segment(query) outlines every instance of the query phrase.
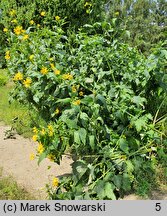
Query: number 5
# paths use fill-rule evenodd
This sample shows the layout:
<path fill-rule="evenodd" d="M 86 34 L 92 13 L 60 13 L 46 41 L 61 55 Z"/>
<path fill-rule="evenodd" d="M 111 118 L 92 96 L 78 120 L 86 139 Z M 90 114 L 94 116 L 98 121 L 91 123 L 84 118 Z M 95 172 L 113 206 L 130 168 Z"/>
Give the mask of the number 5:
<path fill-rule="evenodd" d="M 161 203 L 156 203 L 155 209 L 156 211 L 160 211 L 161 209 Z"/>

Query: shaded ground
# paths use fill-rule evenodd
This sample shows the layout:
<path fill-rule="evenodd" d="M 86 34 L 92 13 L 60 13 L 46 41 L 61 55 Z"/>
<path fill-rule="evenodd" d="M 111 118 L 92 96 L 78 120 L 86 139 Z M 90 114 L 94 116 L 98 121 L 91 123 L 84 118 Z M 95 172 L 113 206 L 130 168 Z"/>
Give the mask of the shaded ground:
<path fill-rule="evenodd" d="M 60 166 L 56 164 L 51 162 L 47 159 L 43 160 L 39 166 L 37 164 L 37 160 L 30 161 L 29 157 L 30 153 L 35 152 L 36 147 L 36 143 L 35 143 L 30 139 L 26 139 L 16 134 L 16 139 L 4 139 L 6 130 L 10 129 L 10 127 L 1 124 L 0 127 L 0 167 L 3 167 L 4 175 L 11 175 L 14 177 L 18 184 L 26 188 L 26 190 L 32 193 L 38 199 L 46 199 L 47 195 L 44 189 L 46 184 L 50 182 L 54 176 L 58 177 L 62 175 L 69 174 L 71 171 L 71 166 L 72 160 L 68 157 L 64 155 L 62 162 Z M 149 199 L 160 200 L 167 200 L 167 189 L 159 191 L 153 191 Z M 137 200 L 142 199 L 134 194 L 124 197 L 124 200 Z M 48 170 L 49 165 L 52 167 Z"/>

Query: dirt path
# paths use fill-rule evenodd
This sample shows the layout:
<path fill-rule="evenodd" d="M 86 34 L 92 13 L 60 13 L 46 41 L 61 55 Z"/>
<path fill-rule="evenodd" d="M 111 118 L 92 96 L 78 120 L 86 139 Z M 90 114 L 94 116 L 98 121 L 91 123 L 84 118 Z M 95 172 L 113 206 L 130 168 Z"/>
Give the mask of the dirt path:
<path fill-rule="evenodd" d="M 60 176 L 71 172 L 71 166 L 72 160 L 66 156 L 64 157 L 60 166 L 55 164 L 56 163 L 51 162 L 47 159 L 44 159 L 38 167 L 37 163 L 37 159 L 30 161 L 29 157 L 30 153 L 35 152 L 36 147 L 36 143 L 35 143 L 30 139 L 26 139 L 16 134 L 16 139 L 8 139 L 4 140 L 6 130 L 11 129 L 8 126 L 0 125 L 0 167 L 2 167 L 5 172 L 5 174 L 13 176 L 19 185 L 21 185 L 26 188 L 26 190 L 31 192 L 39 199 L 46 199 L 46 193 L 43 188 L 44 188 L 46 183 L 50 182 L 54 176 Z M 51 166 L 50 170 L 47 166 Z"/>

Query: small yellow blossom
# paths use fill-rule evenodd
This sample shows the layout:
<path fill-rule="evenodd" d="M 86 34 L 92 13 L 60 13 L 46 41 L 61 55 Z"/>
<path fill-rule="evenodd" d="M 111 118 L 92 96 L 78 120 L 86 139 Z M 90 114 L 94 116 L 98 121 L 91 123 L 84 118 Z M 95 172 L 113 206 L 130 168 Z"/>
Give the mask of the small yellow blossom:
<path fill-rule="evenodd" d="M 51 63 L 54 59 L 53 58 L 49 58 L 49 60 Z"/>
<path fill-rule="evenodd" d="M 15 23 L 16 25 L 17 21 L 16 18 L 15 20 L 14 18 L 11 22 L 11 23 Z"/>
<path fill-rule="evenodd" d="M 21 34 L 23 29 L 22 26 L 16 26 L 18 27 L 14 28 L 14 32 L 16 35 L 20 35 Z"/>
<path fill-rule="evenodd" d="M 40 26 L 40 24 L 37 24 L 38 29 Z"/>
<path fill-rule="evenodd" d="M 52 62 L 50 65 L 53 70 L 55 69 L 55 66 Z"/>
<path fill-rule="evenodd" d="M 86 2 L 84 5 L 84 7 L 88 7 L 86 6 L 90 7 L 93 5 L 89 2 Z"/>
<path fill-rule="evenodd" d="M 61 111 L 57 108 L 56 107 L 55 113 L 57 116 L 60 112 Z"/>
<path fill-rule="evenodd" d="M 72 91 L 74 94 L 77 90 L 76 86 L 72 86 Z"/>
<path fill-rule="evenodd" d="M 64 80 L 72 80 L 73 79 L 73 75 L 72 75 L 68 73 L 67 74 L 63 74 L 62 77 Z"/>
<path fill-rule="evenodd" d="M 10 51 L 6 51 L 5 55 L 5 59 L 8 60 L 10 59 Z"/>
<path fill-rule="evenodd" d="M 41 142 L 38 144 L 37 151 L 40 155 L 41 154 L 43 153 L 45 149 L 44 148 L 44 147 Z"/>
<path fill-rule="evenodd" d="M 44 75 L 46 75 L 48 73 L 48 69 L 46 67 L 42 67 L 41 71 L 40 72 Z"/>
<path fill-rule="evenodd" d="M 79 94 L 79 96 L 83 96 L 84 95 L 83 91 L 80 91 Z"/>
<path fill-rule="evenodd" d="M 19 73 L 16 73 L 13 79 L 15 81 L 23 80 L 23 74 L 21 72 L 17 72 Z"/>
<path fill-rule="evenodd" d="M 5 28 L 4 27 L 3 32 L 7 33 L 5 32 L 8 32 L 8 30 L 9 29 Z"/>
<path fill-rule="evenodd" d="M 52 125 L 48 125 L 48 128 L 49 130 L 53 130 L 53 126 Z"/>
<path fill-rule="evenodd" d="M 58 69 L 54 70 L 55 75 L 59 75 L 60 74 L 60 70 L 56 70 Z"/>
<path fill-rule="evenodd" d="M 32 61 L 34 59 L 34 55 L 33 54 L 29 56 L 29 59 Z"/>
<path fill-rule="evenodd" d="M 60 20 L 60 16 L 55 16 L 56 21 L 59 21 Z"/>
<path fill-rule="evenodd" d="M 8 13 L 12 16 L 16 15 L 16 11 L 13 9 Z"/>
<path fill-rule="evenodd" d="M 50 154 L 46 157 L 52 162 L 54 162 L 54 160 L 55 156 L 52 154 Z"/>
<path fill-rule="evenodd" d="M 36 136 L 38 135 L 33 135 L 32 139 L 35 143 L 36 142 L 38 137 Z"/>
<path fill-rule="evenodd" d="M 41 134 L 44 135 L 46 134 L 46 132 L 44 128 L 41 130 Z"/>
<path fill-rule="evenodd" d="M 49 133 L 50 138 L 52 135 L 53 137 L 54 131 L 54 129 L 52 125 L 48 125 Z"/>
<path fill-rule="evenodd" d="M 75 105 L 80 105 L 81 101 L 79 100 L 77 100 L 72 103 Z"/>
<path fill-rule="evenodd" d="M 33 133 L 37 134 L 38 133 L 38 129 L 35 127 L 33 127 Z"/>
<path fill-rule="evenodd" d="M 119 16 L 119 12 L 117 12 L 119 11 L 115 12 L 115 16 Z"/>
<path fill-rule="evenodd" d="M 47 13 L 43 11 L 40 13 L 41 16 L 45 16 L 46 14 Z"/>
<path fill-rule="evenodd" d="M 31 153 L 29 157 L 31 159 L 29 160 L 34 160 L 35 158 L 35 157 L 34 153 Z"/>
<path fill-rule="evenodd" d="M 29 37 L 29 35 L 27 34 L 25 34 L 22 39 L 25 40 L 27 40 Z"/>
<path fill-rule="evenodd" d="M 59 179 L 55 177 L 54 177 L 52 181 L 52 185 L 53 187 L 57 187 L 59 183 Z"/>
<path fill-rule="evenodd" d="M 34 20 L 30 20 L 29 24 L 30 22 L 30 25 L 33 25 L 35 23 Z"/>
<path fill-rule="evenodd" d="M 29 88 L 32 82 L 31 78 L 25 78 L 27 79 L 23 81 L 24 86 L 27 88 Z"/>

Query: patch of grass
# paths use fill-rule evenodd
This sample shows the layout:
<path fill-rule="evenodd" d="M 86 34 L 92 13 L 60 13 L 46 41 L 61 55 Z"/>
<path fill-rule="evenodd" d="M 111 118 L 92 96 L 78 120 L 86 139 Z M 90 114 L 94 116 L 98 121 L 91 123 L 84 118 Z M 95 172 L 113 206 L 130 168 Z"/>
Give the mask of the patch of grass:
<path fill-rule="evenodd" d="M 0 86 L 2 86 L 6 85 L 7 81 L 8 83 L 9 77 L 7 75 L 6 70 L 2 69 L 0 71 Z"/>
<path fill-rule="evenodd" d="M 12 176 L 5 177 L 7 176 L 2 176 L 2 168 L 0 168 L 0 200 L 34 200 L 35 198 L 23 188 L 22 188 L 19 186 L 18 185 Z"/>
<path fill-rule="evenodd" d="M 12 125 L 17 131 L 17 132 L 25 137 L 31 137 L 32 135 L 32 128 L 40 124 L 44 124 L 44 121 L 40 118 L 39 118 L 37 113 L 35 113 L 28 109 L 28 107 L 19 103 L 18 101 L 14 101 L 10 104 L 8 100 L 9 96 L 9 92 L 10 93 L 12 89 L 14 84 L 13 83 L 9 81 L 8 77 L 7 76 L 7 72 L 4 70 L 0 70 L 0 75 L 2 71 L 4 78 L 6 75 L 6 80 L 7 78 L 8 80 L 8 82 L 7 84 L 2 86 L 0 84 L 0 121 L 2 121 L 6 124 L 8 125 Z"/>

